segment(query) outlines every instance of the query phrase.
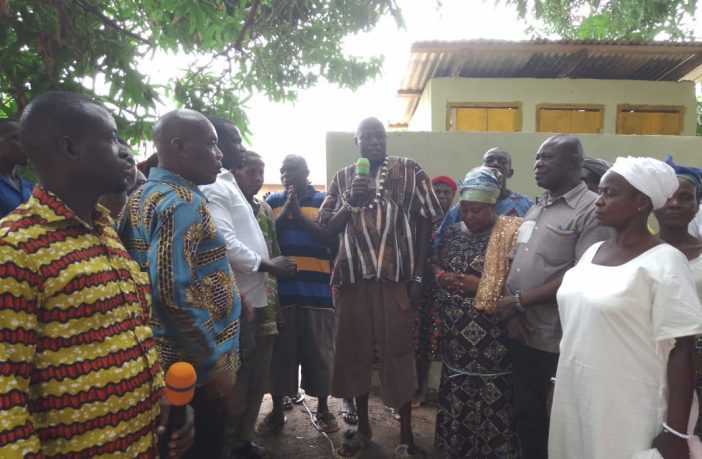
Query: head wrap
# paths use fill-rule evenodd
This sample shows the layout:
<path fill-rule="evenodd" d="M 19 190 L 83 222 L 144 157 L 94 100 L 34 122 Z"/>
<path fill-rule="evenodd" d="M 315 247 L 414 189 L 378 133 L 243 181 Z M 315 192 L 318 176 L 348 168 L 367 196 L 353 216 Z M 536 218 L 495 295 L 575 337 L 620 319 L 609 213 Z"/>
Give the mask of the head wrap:
<path fill-rule="evenodd" d="M 585 156 L 582 167 L 590 171 L 596 175 L 601 178 L 607 170 L 611 167 L 610 163 L 602 159 L 586 157 Z"/>
<path fill-rule="evenodd" d="M 679 186 L 678 180 L 672 167 L 661 161 L 652 158 L 642 157 L 629 157 L 618 157 L 613 165 L 605 174 L 602 178 L 604 179 L 608 174 L 614 172 L 620 175 L 635 188 L 646 195 L 650 198 L 654 209 L 662 208 L 668 199 L 672 196 Z"/>
<path fill-rule="evenodd" d="M 665 158 L 665 163 L 672 167 L 678 177 L 682 178 L 690 182 L 695 189 L 695 193 L 698 203 L 702 195 L 702 169 L 698 168 L 684 166 L 675 164 L 671 156 L 667 155 Z"/>
<path fill-rule="evenodd" d="M 483 166 L 479 166 L 468 172 L 461 184 L 460 197 L 461 201 L 468 201 L 495 204 L 501 191 L 501 178 L 502 174 L 497 170 L 493 168 Z"/>
<path fill-rule="evenodd" d="M 455 192 L 457 191 L 457 185 L 455 181 L 449 177 L 447 176 L 437 176 L 432 179 L 432 185 L 435 185 L 439 183 L 442 183 L 448 186 Z"/>

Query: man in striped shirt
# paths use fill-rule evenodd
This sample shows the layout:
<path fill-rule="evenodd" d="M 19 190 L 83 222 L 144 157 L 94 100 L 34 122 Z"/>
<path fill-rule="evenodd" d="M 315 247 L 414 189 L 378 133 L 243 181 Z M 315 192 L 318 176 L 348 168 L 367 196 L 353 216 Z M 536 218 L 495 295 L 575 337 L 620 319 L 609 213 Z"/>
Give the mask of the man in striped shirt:
<path fill-rule="evenodd" d="M 258 427 L 260 434 L 276 430 L 272 427 L 283 425 L 283 396 L 298 393 L 298 366 L 301 366 L 301 386 L 308 395 L 318 398 L 316 419 L 320 429 L 328 433 L 337 431 L 339 427 L 327 404 L 328 397 L 331 393 L 333 362 L 334 311 L 330 283 L 331 257 L 328 234 L 315 223 L 325 193 L 316 190 L 308 183 L 309 171 L 305 158 L 298 155 L 288 155 L 283 161 L 280 173 L 285 191 L 274 193 L 265 200 L 273 210 L 279 244 L 282 254 L 295 260 L 298 272 L 291 279 L 278 279 L 278 289 L 284 324 L 274 346 L 271 370 L 271 392 L 274 404 L 273 410 Z"/>
<path fill-rule="evenodd" d="M 337 287 L 334 301 L 337 312 L 337 328 L 333 385 L 333 395 L 344 398 L 355 397 L 358 411 L 358 432 L 337 451 L 342 456 L 352 456 L 370 440 L 371 432 L 368 417 L 368 394 L 370 390 L 374 340 L 379 350 L 382 397 L 386 405 L 399 410 L 401 421 L 400 443 L 395 452 L 400 457 L 422 457 L 424 453 L 414 445 L 411 429 L 411 400 L 414 390 L 414 375 L 413 331 L 429 249 L 431 225 L 442 218 L 443 214 L 428 177 L 419 164 L 410 159 L 386 156 L 386 134 L 383 124 L 374 117 L 362 121 L 356 132 L 355 141 L 360 154 L 370 162 L 370 173 L 366 176 L 358 176 L 355 163 L 335 173 L 320 212 L 320 221 L 330 234 L 339 234 L 339 248 L 332 275 L 332 284 Z"/>
<path fill-rule="evenodd" d="M 150 296 L 149 279 L 131 260 L 111 226 L 108 210 L 97 204 L 100 194 L 122 192 L 131 178 L 127 151 L 119 148 L 115 122 L 103 106 L 76 94 L 50 91 L 34 99 L 26 108 L 21 118 L 20 139 L 41 180 L 28 201 L 0 221 L 0 458 L 39 457 L 59 457 L 78 458 L 100 456 L 155 457 L 163 379 L 148 321 Z M 188 431 L 181 431 L 172 451 L 177 457 L 192 443 L 192 413 Z"/>

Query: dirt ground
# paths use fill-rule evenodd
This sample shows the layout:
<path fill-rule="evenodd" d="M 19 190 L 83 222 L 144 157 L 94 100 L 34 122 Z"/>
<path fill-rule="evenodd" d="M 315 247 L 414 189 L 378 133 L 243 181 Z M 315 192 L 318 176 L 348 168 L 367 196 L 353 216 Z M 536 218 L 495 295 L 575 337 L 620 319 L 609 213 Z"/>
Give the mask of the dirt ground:
<path fill-rule="evenodd" d="M 328 440 L 316 430 L 311 421 L 310 416 L 303 405 L 294 405 L 292 411 L 286 411 L 287 422 L 283 430 L 278 436 L 263 438 L 255 438 L 255 442 L 270 450 L 276 458 L 292 458 L 321 459 L 333 458 L 333 450 Z M 364 459 L 392 458 L 394 449 L 399 442 L 399 423 L 383 405 L 378 393 L 371 393 L 370 404 L 370 416 L 373 433 L 373 442 L 360 458 Z M 432 404 L 413 410 L 412 419 L 415 443 L 427 453 L 429 458 L 441 458 L 441 454 L 433 448 L 436 407 Z M 330 411 L 335 415 L 340 426 L 340 432 L 328 435 L 336 448 L 341 444 L 343 431 L 350 427 L 341 418 L 341 399 L 329 398 Z M 270 396 L 266 395 L 259 416 L 259 423 L 271 409 L 272 404 Z M 306 396 L 305 403 L 313 414 L 316 408 L 316 399 Z"/>

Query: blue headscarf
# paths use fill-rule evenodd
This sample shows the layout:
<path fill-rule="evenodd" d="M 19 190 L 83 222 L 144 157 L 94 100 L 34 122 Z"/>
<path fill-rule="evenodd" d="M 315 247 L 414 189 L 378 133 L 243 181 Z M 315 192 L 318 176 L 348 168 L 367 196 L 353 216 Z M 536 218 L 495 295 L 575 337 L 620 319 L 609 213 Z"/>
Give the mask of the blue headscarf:
<path fill-rule="evenodd" d="M 695 189 L 695 193 L 698 203 L 702 197 L 702 169 L 693 167 L 689 167 L 678 165 L 674 163 L 671 155 L 667 155 L 664 160 L 667 164 L 673 168 L 677 176 L 690 182 Z"/>
<path fill-rule="evenodd" d="M 491 204 L 495 204 L 501 191 L 501 173 L 496 169 L 484 166 L 480 166 L 469 171 L 461 183 L 460 194 L 461 201 L 466 201 L 481 202 Z"/>

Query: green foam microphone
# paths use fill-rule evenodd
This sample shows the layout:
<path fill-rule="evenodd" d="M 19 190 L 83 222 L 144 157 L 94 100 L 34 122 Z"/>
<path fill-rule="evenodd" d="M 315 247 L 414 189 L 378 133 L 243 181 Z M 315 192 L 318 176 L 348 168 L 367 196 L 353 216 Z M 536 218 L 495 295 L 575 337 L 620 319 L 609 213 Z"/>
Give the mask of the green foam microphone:
<path fill-rule="evenodd" d="M 370 169 L 370 164 L 368 159 L 366 158 L 359 158 L 356 164 L 356 175 L 360 177 L 366 177 L 369 175 Z"/>

